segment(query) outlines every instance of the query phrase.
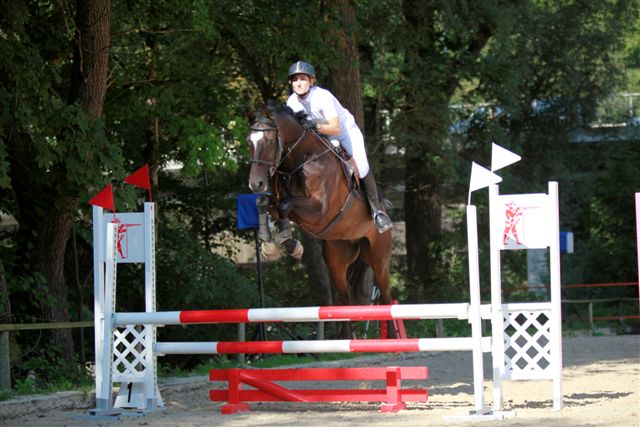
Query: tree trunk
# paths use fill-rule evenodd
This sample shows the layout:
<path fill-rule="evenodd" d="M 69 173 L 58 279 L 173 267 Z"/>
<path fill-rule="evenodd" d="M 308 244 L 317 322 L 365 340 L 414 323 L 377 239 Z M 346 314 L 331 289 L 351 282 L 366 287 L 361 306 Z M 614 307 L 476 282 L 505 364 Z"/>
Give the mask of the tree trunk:
<path fill-rule="evenodd" d="M 68 306 L 67 286 L 64 271 L 64 262 L 67 243 L 69 239 L 73 225 L 73 217 L 78 201 L 67 197 L 66 203 L 62 203 L 60 208 L 55 208 L 46 216 L 38 229 L 38 237 L 34 251 L 37 272 L 41 272 L 47 284 L 50 301 L 43 304 L 42 313 L 45 320 L 53 322 L 68 322 L 70 318 Z M 75 354 L 72 334 L 70 329 L 53 329 L 51 335 L 52 343 L 57 346 L 66 361 L 72 364 L 75 360 Z"/>
<path fill-rule="evenodd" d="M 405 203 L 407 266 L 408 293 L 413 302 L 424 300 L 431 302 L 445 297 L 446 288 L 440 277 L 439 269 L 441 252 L 441 218 L 443 206 L 442 177 L 447 175 L 447 146 L 449 115 L 449 103 L 461 80 L 468 79 L 468 70 L 476 67 L 477 58 L 493 33 L 494 24 L 491 14 L 478 13 L 478 18 L 470 21 L 475 26 L 463 43 L 454 38 L 449 39 L 438 18 L 441 13 L 457 13 L 459 6 L 454 4 L 450 11 L 442 10 L 442 6 L 416 0 L 403 0 L 403 10 L 407 29 L 404 46 L 406 74 L 411 76 L 406 89 L 407 102 L 401 122 L 400 129 L 405 149 L 405 182 L 406 186 Z"/>
<path fill-rule="evenodd" d="M 77 0 L 75 49 L 69 97 L 69 103 L 78 103 L 90 119 L 97 119 L 101 116 L 107 85 L 107 70 L 109 46 L 109 16 L 110 4 L 109 0 Z M 68 301 L 68 290 L 64 273 L 64 264 L 66 248 L 72 231 L 74 216 L 79 202 L 76 198 L 59 194 L 49 212 L 40 219 L 38 227 L 38 236 L 34 250 L 34 266 L 45 277 L 52 303 L 43 305 L 43 316 L 45 320 L 53 322 L 69 322 Z M 70 363 L 75 363 L 75 356 L 72 333 L 68 328 L 52 331 L 52 343 L 60 349 L 65 360 Z"/>
<path fill-rule="evenodd" d="M 405 159 L 405 181 L 406 191 L 404 199 L 405 221 L 406 229 L 407 297 L 412 303 L 433 302 L 438 298 L 436 263 L 438 259 L 437 249 L 441 236 L 441 186 L 436 175 L 426 166 L 423 159 Z"/>
<path fill-rule="evenodd" d="M 329 24 L 329 30 L 324 36 L 326 41 L 336 53 L 336 60 L 330 64 L 330 71 L 326 80 L 326 86 L 333 93 L 343 106 L 353 114 L 357 124 L 364 131 L 364 113 L 362 99 L 359 53 L 355 37 L 351 30 L 357 23 L 353 6 L 349 0 L 325 0 L 325 6 L 329 12 L 324 18 Z M 361 288 L 351 290 L 352 294 L 361 295 L 371 295 L 373 286 L 373 274 L 364 274 L 362 282 L 356 285 Z"/>
<path fill-rule="evenodd" d="M 150 119 L 147 135 L 147 140 L 144 151 L 144 160 L 149 166 L 150 180 L 152 188 L 155 192 L 158 186 L 158 171 L 160 160 L 160 121 L 156 113 Z M 160 50 L 160 46 L 154 33 L 149 33 L 144 40 L 149 50 L 148 73 L 148 77 L 149 81 L 156 81 L 158 74 L 158 58 Z M 151 2 L 149 12 L 154 21 L 157 21 L 156 2 Z M 158 99 L 155 95 L 147 100 L 150 105 L 157 109 Z M 157 28 L 154 30 L 161 30 Z"/>
<path fill-rule="evenodd" d="M 109 48 L 110 0 L 77 0 L 75 47 L 69 99 L 70 103 L 78 102 L 80 106 L 91 119 L 96 119 L 101 116 L 107 87 L 107 77 Z"/>
<path fill-rule="evenodd" d="M 331 16 L 336 17 L 340 22 L 331 22 L 330 29 L 325 36 L 327 43 L 335 49 L 337 60 L 330 65 L 330 72 L 326 81 L 326 85 L 340 101 L 342 105 L 352 113 L 360 129 L 364 131 L 364 114 L 361 87 L 361 78 L 359 64 L 359 52 L 355 37 L 351 30 L 357 24 L 353 6 L 349 0 L 326 0 L 325 5 L 331 12 Z M 332 20 L 328 15 L 324 20 Z"/>
<path fill-rule="evenodd" d="M 425 35 L 421 44 L 408 43 L 405 62 L 406 72 L 414 77 L 409 83 L 410 87 L 407 91 L 407 104 L 400 120 L 405 151 L 405 187 L 404 204 L 406 231 L 407 297 L 412 303 L 433 302 L 437 299 L 438 291 L 437 265 L 441 235 L 441 200 L 442 144 L 447 133 L 440 128 L 446 127 L 447 113 L 447 102 L 440 99 L 443 90 L 440 86 L 441 75 L 429 61 L 431 54 L 429 43 L 433 43 L 433 16 L 425 13 L 415 1 L 405 0 L 403 7 L 405 18 L 409 27 L 409 33 L 421 34 Z"/>

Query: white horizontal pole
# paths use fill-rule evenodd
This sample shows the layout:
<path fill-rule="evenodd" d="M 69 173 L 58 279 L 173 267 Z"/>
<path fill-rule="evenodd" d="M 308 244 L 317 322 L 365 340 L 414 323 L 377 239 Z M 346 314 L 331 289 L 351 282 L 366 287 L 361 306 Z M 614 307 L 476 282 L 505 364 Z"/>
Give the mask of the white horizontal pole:
<path fill-rule="evenodd" d="M 171 325 L 180 324 L 180 311 L 173 311 L 169 312 L 131 312 L 113 313 L 113 326 L 138 325 Z"/>

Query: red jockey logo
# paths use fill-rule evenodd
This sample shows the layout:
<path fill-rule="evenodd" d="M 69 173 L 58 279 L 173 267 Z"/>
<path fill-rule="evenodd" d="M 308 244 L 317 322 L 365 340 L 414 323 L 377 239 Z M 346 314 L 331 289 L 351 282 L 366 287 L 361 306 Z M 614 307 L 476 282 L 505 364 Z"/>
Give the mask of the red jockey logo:
<path fill-rule="evenodd" d="M 516 244 L 522 244 L 518 236 L 517 227 L 519 222 L 522 217 L 523 213 L 520 207 L 515 203 L 515 202 L 511 201 L 506 204 L 505 219 L 505 226 L 503 234 L 503 245 L 506 245 L 509 237 L 511 237 L 515 240 Z"/>
<path fill-rule="evenodd" d="M 121 259 L 128 259 L 128 229 L 132 227 L 140 226 L 143 224 L 122 224 L 120 219 L 116 218 L 114 222 L 120 224 L 118 228 L 117 237 L 116 248 Z"/>

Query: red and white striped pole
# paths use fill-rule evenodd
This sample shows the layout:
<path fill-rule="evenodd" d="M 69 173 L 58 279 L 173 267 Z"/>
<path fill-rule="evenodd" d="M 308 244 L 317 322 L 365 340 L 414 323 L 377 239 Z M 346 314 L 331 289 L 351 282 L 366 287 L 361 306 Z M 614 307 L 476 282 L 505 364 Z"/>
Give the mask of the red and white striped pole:
<path fill-rule="evenodd" d="M 159 342 L 154 345 L 154 352 L 159 355 L 176 354 L 237 354 L 241 353 L 258 354 L 284 354 L 307 353 L 357 353 L 374 352 L 378 353 L 401 352 L 456 351 L 466 351 L 471 350 L 475 344 L 471 338 L 460 337 L 456 338 L 435 338 L 379 339 L 355 340 L 338 340 L 272 341 L 238 342 Z"/>
<path fill-rule="evenodd" d="M 469 303 L 454 303 L 452 304 L 425 304 L 389 305 L 371 306 L 367 305 L 357 306 L 331 306 L 309 307 L 212 310 L 193 310 L 164 312 L 114 313 L 114 325 L 118 326 L 139 324 L 154 325 L 173 325 L 219 323 L 296 322 L 343 321 L 385 320 L 402 319 L 440 319 L 444 318 L 463 319 L 468 319 Z"/>

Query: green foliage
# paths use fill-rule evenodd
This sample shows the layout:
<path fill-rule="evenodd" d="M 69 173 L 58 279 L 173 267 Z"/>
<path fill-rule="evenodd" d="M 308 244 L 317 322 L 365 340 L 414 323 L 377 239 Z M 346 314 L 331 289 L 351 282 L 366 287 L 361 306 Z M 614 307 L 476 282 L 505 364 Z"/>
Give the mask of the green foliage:
<path fill-rule="evenodd" d="M 14 387 L 17 394 L 27 394 L 46 393 L 70 390 L 91 384 L 93 380 L 91 373 L 81 369 L 75 364 L 69 364 L 55 349 L 49 350 L 40 349 L 26 360 L 19 364 Z"/>
<path fill-rule="evenodd" d="M 433 320 L 422 320 L 418 321 L 406 321 L 404 322 L 408 338 L 426 338 L 437 337 L 438 332 L 437 321 Z M 444 337 L 467 337 L 471 336 L 471 327 L 468 321 L 446 319 L 442 321 L 442 332 Z"/>
<path fill-rule="evenodd" d="M 157 246 L 158 252 L 156 256 L 159 261 L 157 268 L 158 279 L 158 300 L 163 310 L 176 309 L 238 308 L 255 306 L 257 301 L 255 286 L 228 260 L 205 250 L 198 241 L 192 238 L 187 231 L 179 227 L 171 228 L 161 225 L 161 241 Z"/>
<path fill-rule="evenodd" d="M 288 257 L 284 257 L 279 262 L 272 262 L 264 264 L 264 283 L 267 306 L 281 306 L 285 307 L 290 306 L 312 306 L 318 304 L 314 290 L 314 278 L 308 276 L 308 274 L 301 263 Z"/>
<path fill-rule="evenodd" d="M 42 8 L 10 1 L 1 14 L 5 17 L 0 35 L 0 54 L 4 58 L 0 67 L 3 83 L 0 90 L 0 104 L 3 108 L 0 117 L 0 134 L 3 142 L 0 148 L 0 187 L 6 187 L 9 182 L 6 142 L 20 137 L 30 148 L 23 148 L 36 168 L 30 178 L 35 186 L 58 185 L 54 194 L 69 193 L 75 196 L 86 196 L 86 186 L 103 184 L 101 174 L 103 165 L 112 170 L 122 163 L 118 148 L 108 143 L 102 130 L 101 121 L 93 122 L 75 105 L 69 105 L 65 102 L 69 82 L 64 82 L 70 62 L 66 58 L 69 54 L 71 34 L 67 31 L 59 31 L 59 26 L 64 27 L 65 12 L 58 8 Z"/>
<path fill-rule="evenodd" d="M 612 276 L 631 278 L 635 276 L 636 270 L 628 254 L 633 254 L 635 245 L 632 238 L 634 230 L 633 219 L 633 210 L 634 203 L 632 195 L 637 189 L 637 183 L 640 179 L 640 173 L 637 167 L 640 161 L 640 155 L 637 149 L 637 143 L 632 142 L 624 145 L 620 144 L 614 149 L 605 154 L 602 174 L 595 184 L 590 208 L 591 214 L 591 222 L 590 245 L 593 249 L 597 248 L 599 253 L 594 253 L 591 258 L 589 275 L 597 281 Z"/>
<path fill-rule="evenodd" d="M 16 380 L 15 389 L 19 394 L 26 394 L 24 395 L 32 394 L 36 394 L 40 389 L 36 384 L 35 380 L 30 378 L 22 380 L 20 379 Z"/>

